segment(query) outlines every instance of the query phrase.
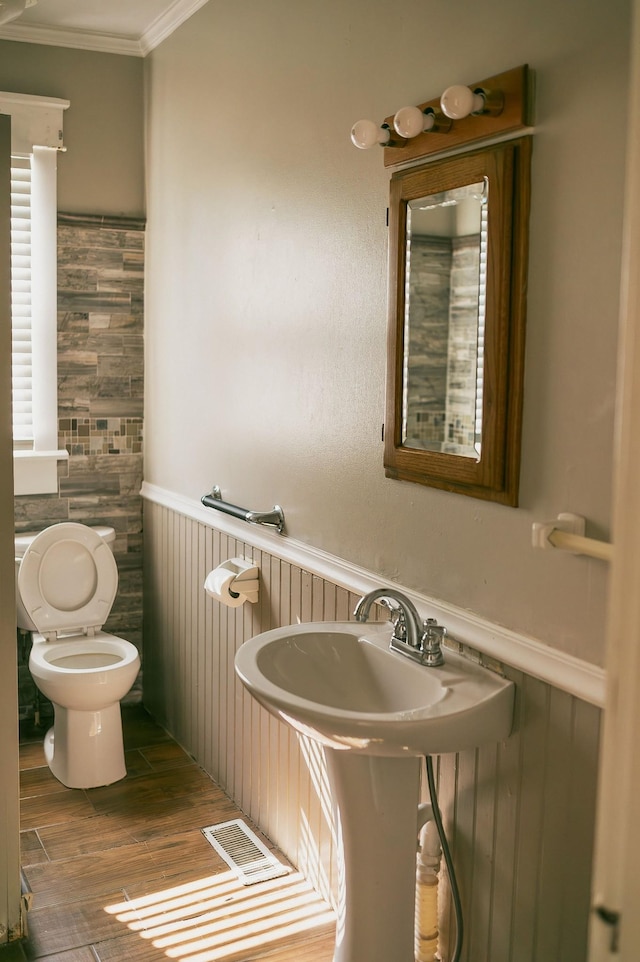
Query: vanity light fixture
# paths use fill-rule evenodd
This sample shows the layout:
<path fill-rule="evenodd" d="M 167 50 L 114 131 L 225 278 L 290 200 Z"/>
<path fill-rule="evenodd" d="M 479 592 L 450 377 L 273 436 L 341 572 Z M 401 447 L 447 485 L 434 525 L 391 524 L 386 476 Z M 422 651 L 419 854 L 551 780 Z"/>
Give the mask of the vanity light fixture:
<path fill-rule="evenodd" d="M 392 166 L 470 146 L 476 143 L 520 132 L 532 123 L 533 79 L 526 64 L 466 86 L 456 85 L 447 88 L 441 96 L 413 106 L 404 106 L 380 123 L 369 120 L 360 120 L 351 128 L 351 142 L 360 149 L 368 149 L 377 145 L 383 146 L 384 166 Z"/>
<path fill-rule="evenodd" d="M 473 89 L 463 85 L 453 85 L 445 90 L 440 99 L 441 108 L 445 116 L 454 120 L 460 120 L 470 116 L 480 116 L 484 115 L 499 116 L 504 108 L 504 97 L 501 91 L 489 91 L 480 87 Z"/>

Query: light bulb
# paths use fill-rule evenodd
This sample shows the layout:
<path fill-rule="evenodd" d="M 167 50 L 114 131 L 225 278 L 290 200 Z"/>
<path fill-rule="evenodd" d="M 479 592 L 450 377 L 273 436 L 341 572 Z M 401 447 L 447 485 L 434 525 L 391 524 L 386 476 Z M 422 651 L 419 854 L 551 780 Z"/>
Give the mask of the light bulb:
<path fill-rule="evenodd" d="M 466 86 L 460 85 L 455 85 L 446 89 L 442 95 L 441 100 L 441 108 L 444 114 L 448 117 L 455 120 L 462 119 L 474 113 L 481 113 L 485 105 L 485 100 L 482 94 L 476 93 Z"/>
<path fill-rule="evenodd" d="M 383 145 L 387 144 L 390 138 L 390 133 L 388 127 L 382 127 L 370 120 L 360 120 L 353 125 L 351 132 L 351 140 L 354 145 L 360 149 L 368 149 L 378 144 Z"/>
<path fill-rule="evenodd" d="M 405 138 L 412 138 L 422 133 L 432 129 L 435 123 L 435 116 L 432 110 L 424 112 L 419 108 L 414 106 L 408 106 L 399 109 L 394 117 L 394 128 L 399 135 Z"/>

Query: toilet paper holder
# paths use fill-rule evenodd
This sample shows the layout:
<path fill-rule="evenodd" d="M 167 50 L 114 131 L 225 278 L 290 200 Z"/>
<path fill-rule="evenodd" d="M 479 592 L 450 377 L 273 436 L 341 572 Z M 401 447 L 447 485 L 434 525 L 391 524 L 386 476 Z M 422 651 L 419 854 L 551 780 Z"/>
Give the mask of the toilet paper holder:
<path fill-rule="evenodd" d="M 259 592 L 259 567 L 252 562 L 240 557 L 236 557 L 225 561 L 210 573 L 205 582 L 205 590 L 209 593 L 215 592 L 214 584 L 216 572 L 221 572 L 225 575 L 232 574 L 232 579 L 227 585 L 229 593 L 232 598 L 240 598 L 251 603 L 257 603 Z"/>

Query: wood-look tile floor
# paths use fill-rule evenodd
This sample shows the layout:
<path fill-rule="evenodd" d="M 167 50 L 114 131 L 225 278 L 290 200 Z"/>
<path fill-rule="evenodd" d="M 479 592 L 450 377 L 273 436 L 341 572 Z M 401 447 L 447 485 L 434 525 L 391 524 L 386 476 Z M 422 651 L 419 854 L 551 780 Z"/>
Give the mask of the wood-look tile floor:
<path fill-rule="evenodd" d="M 329 910 L 295 870 L 283 878 L 243 887 L 202 835 L 201 828 L 240 816 L 260 835 L 259 831 L 181 748 L 138 705 L 122 708 L 128 777 L 112 786 L 88 790 L 67 789 L 55 779 L 44 762 L 41 733 L 21 736 L 21 822 L 22 866 L 32 891 L 28 939 L 0 951 L 0 962 L 38 959 L 44 962 L 118 962 L 132 958 L 144 962 L 215 962 L 250 962 L 332 962 L 336 926 Z"/>

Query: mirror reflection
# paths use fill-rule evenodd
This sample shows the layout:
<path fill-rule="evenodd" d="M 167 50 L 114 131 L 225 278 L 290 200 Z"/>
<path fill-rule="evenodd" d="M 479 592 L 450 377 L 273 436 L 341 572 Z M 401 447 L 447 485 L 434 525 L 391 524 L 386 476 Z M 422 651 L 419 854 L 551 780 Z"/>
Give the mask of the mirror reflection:
<path fill-rule="evenodd" d="M 482 400 L 487 249 L 488 179 L 483 180 L 418 198 L 407 203 L 405 271 L 405 297 L 402 420 L 402 444 L 406 447 L 440 452 L 480 460 L 482 425 Z"/>

